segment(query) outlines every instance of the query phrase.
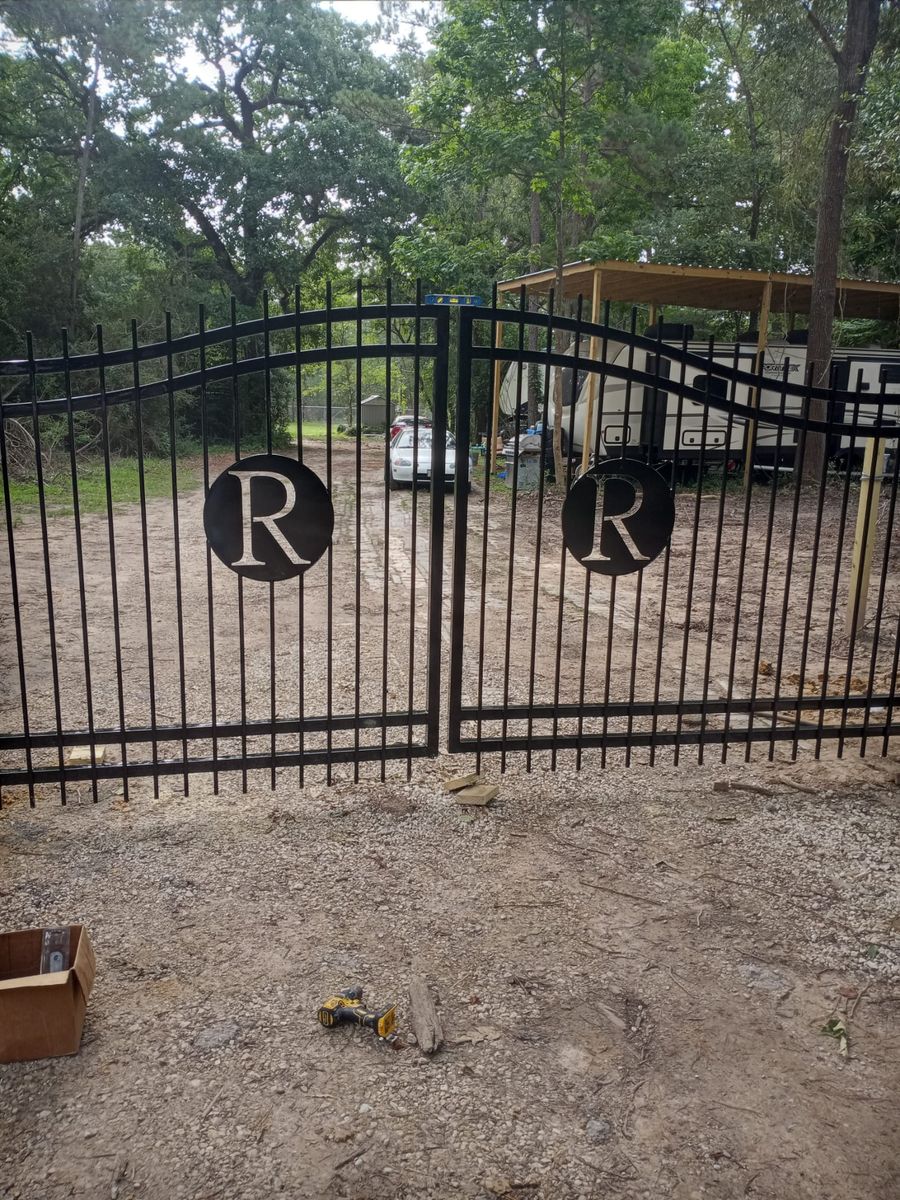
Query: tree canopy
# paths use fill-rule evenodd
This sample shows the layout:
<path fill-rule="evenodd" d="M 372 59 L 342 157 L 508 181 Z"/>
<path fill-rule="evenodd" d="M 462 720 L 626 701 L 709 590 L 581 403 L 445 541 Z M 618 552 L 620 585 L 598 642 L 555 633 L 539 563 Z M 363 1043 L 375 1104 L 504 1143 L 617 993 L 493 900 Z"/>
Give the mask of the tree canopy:
<path fill-rule="evenodd" d="M 177 321 L 193 321 L 198 304 L 225 315 L 232 293 L 242 310 L 255 310 L 267 288 L 275 305 L 290 306 L 297 281 L 312 299 L 328 275 L 348 289 L 355 277 L 421 279 L 434 290 L 484 290 L 495 278 L 580 257 L 610 257 L 784 270 L 813 267 L 825 156 L 838 86 L 833 49 L 843 45 L 854 3 L 739 0 L 453 0 L 424 6 L 386 0 L 378 24 L 356 22 L 313 0 L 23 0 L 6 0 L 0 9 L 0 244 L 6 284 L 0 296 L 0 351 L 18 354 L 26 327 L 41 341 L 66 324 L 75 340 L 89 340 L 95 321 L 138 321 L 155 329 L 167 307 Z M 900 277 L 898 6 L 882 2 L 877 36 L 854 116 L 838 250 L 840 273 L 883 278 Z M 414 19 L 427 27 L 427 42 L 408 36 Z"/>

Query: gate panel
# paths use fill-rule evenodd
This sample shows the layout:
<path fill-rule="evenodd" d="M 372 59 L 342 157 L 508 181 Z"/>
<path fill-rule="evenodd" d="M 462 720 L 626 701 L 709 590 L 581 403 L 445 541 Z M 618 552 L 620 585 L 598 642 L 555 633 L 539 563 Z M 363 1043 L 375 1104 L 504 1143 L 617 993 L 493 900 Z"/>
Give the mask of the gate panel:
<path fill-rule="evenodd" d="M 485 431 L 489 447 L 499 430 L 491 402 L 495 370 L 505 411 L 498 416 L 508 452 L 521 435 L 538 453 L 507 456 L 505 473 L 485 470 L 472 494 L 457 490 L 450 690 L 450 749 L 457 752 L 499 752 L 502 770 L 509 754 L 547 752 L 554 768 L 560 751 L 573 751 L 576 767 L 591 749 L 602 766 L 614 750 L 628 763 L 639 747 L 653 763 L 664 748 L 677 761 L 684 746 L 747 757 L 761 743 L 770 757 L 786 742 L 793 756 L 809 740 L 818 755 L 826 742 L 884 754 L 900 727 L 897 680 L 900 648 L 900 540 L 895 535 L 898 484 L 897 415 L 886 393 L 817 389 L 792 382 L 787 357 L 780 381 L 741 369 L 738 346 L 730 364 L 711 346 L 705 356 L 635 334 L 635 314 L 629 330 L 601 324 L 493 307 L 460 313 L 458 440 Z M 570 447 L 559 488 L 533 463 L 550 460 L 556 388 L 562 393 L 562 434 Z M 539 377 L 538 433 L 527 434 L 528 370 Z M 796 465 L 823 442 L 828 453 L 808 482 Z M 536 326 L 540 349 L 525 349 Z"/>
<path fill-rule="evenodd" d="M 25 785 L 32 803 L 40 789 L 86 781 L 96 799 L 100 780 L 142 776 L 179 778 L 186 792 L 190 774 L 210 771 L 217 791 L 223 774 L 264 769 L 272 785 L 281 769 L 323 766 L 326 779 L 359 775 L 360 763 L 375 762 L 383 779 L 388 762 L 437 753 L 440 727 L 440 607 L 443 589 L 444 480 L 433 473 L 430 486 L 399 491 L 391 487 L 388 452 L 391 405 L 405 407 L 442 447 L 447 417 L 448 312 L 421 304 L 363 304 L 359 289 L 354 302 L 286 313 L 240 322 L 233 304 L 230 324 L 208 329 L 202 311 L 197 332 L 174 338 L 168 318 L 163 341 L 141 346 L 133 324 L 130 347 L 108 351 L 98 329 L 96 351 L 73 355 L 64 339 L 59 357 L 22 359 L 0 364 L 5 391 L 0 422 L 5 540 L 0 551 L 0 789 Z M 322 510 L 310 506 L 311 471 L 334 511 L 334 531 L 311 550 Z M 242 549 L 211 550 L 205 531 L 224 521 Z"/>

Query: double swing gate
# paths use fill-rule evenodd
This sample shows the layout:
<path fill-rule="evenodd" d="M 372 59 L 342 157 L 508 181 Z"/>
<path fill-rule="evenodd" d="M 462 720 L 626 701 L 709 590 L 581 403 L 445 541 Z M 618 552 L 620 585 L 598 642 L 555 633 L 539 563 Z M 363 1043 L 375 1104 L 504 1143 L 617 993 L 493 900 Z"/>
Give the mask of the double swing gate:
<path fill-rule="evenodd" d="M 0 362 L 0 451 L 5 538 L 0 553 L 0 793 L 99 795 L 110 780 L 125 793 L 137 776 L 189 785 L 190 774 L 208 773 L 215 787 L 359 778 L 362 763 L 376 764 L 380 778 L 412 775 L 413 758 L 449 751 L 531 766 L 679 759 L 683 746 L 722 756 L 846 748 L 884 753 L 899 730 L 900 556 L 894 531 L 898 486 L 896 400 L 857 381 L 820 389 L 794 379 L 787 359 L 777 379 L 753 362 L 637 334 L 635 313 L 625 329 L 566 316 L 490 306 L 452 310 L 425 301 L 364 303 L 361 287 L 353 302 L 273 314 L 208 328 L 202 311 L 196 331 L 141 345 L 134 324 L 126 347 L 106 350 L 100 328 L 91 352 L 37 358 L 29 337 L 24 358 Z M 391 440 L 391 412 L 408 416 L 405 432 Z"/>

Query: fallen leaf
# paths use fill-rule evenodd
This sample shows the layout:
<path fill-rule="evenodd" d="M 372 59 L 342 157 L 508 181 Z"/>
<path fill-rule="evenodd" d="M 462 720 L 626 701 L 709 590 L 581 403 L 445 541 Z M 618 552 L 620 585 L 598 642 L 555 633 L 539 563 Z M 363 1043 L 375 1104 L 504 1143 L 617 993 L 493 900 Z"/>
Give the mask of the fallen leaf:
<path fill-rule="evenodd" d="M 832 1037 L 839 1041 L 839 1052 L 842 1057 L 849 1058 L 849 1035 L 848 1030 L 843 1018 L 836 1016 L 829 1019 L 820 1031 L 824 1035 Z"/>

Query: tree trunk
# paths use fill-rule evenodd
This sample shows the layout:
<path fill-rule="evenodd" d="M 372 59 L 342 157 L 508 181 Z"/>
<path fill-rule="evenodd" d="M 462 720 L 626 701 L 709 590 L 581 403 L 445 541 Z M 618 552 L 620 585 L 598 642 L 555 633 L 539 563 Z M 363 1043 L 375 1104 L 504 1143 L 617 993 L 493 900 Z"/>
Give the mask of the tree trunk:
<path fill-rule="evenodd" d="M 70 324 L 74 327 L 76 321 L 84 203 L 88 170 L 92 148 L 96 119 L 98 86 L 100 65 L 100 48 L 98 43 L 94 51 L 93 77 L 89 88 L 88 109 L 77 184 L 73 234 L 73 257 Z"/>
<path fill-rule="evenodd" d="M 540 218 L 540 194 L 532 189 L 530 204 L 530 244 L 529 267 L 533 271 L 540 267 L 541 223 Z M 537 422 L 539 414 L 542 410 L 542 393 L 543 371 L 538 365 L 532 365 L 529 369 L 528 408 L 528 423 L 532 426 Z M 528 349 L 535 352 L 538 348 L 538 326 L 529 326 L 528 337 Z M 531 311 L 537 311 L 540 302 L 536 294 L 531 295 L 528 306 Z"/>
<path fill-rule="evenodd" d="M 813 278 L 810 305 L 807 368 L 810 381 L 817 386 L 827 386 L 831 361 L 836 289 L 849 154 L 854 124 L 864 89 L 867 69 L 877 40 L 880 0 L 847 0 L 847 19 L 843 46 L 838 49 L 825 28 L 809 7 L 806 12 L 837 66 L 837 90 L 824 158 L 818 208 Z M 820 432 L 807 435 L 802 469 L 805 482 L 818 482 L 825 467 L 826 435 Z M 808 416 L 821 421 L 827 416 L 824 400 L 812 400 Z"/>

